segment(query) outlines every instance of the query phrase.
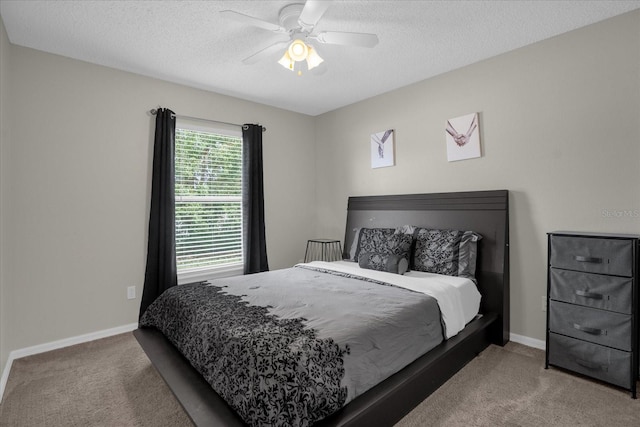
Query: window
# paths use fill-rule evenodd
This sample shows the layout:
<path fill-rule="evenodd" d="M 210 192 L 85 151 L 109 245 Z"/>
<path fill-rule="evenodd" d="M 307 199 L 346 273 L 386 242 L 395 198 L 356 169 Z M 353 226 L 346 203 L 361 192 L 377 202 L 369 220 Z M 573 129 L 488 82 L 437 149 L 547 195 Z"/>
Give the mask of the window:
<path fill-rule="evenodd" d="M 241 269 L 243 264 L 242 235 L 242 142 L 241 133 L 226 130 L 210 129 L 178 122 L 176 128 L 175 145 L 176 252 L 178 275 L 180 279 L 202 277 L 218 272 Z"/>

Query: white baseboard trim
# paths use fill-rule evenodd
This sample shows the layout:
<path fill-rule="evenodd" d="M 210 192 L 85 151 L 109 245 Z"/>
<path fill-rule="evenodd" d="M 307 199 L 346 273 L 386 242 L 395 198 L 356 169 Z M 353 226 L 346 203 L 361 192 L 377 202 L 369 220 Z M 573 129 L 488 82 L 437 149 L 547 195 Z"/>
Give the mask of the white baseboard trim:
<path fill-rule="evenodd" d="M 543 350 L 547 349 L 546 348 L 546 342 L 543 340 L 536 339 L 512 333 L 510 333 L 510 340 L 517 343 L 527 346 Z"/>
<path fill-rule="evenodd" d="M 0 378 L 0 402 L 2 402 L 2 399 L 7 381 L 8 380 L 9 372 L 11 368 L 13 360 L 10 355 Z"/>
<path fill-rule="evenodd" d="M 138 323 L 132 323 L 126 325 L 77 336 L 51 342 L 25 348 L 12 351 L 9 355 L 7 362 L 0 378 L 0 402 L 1 402 L 13 361 L 20 358 L 50 351 L 107 337 L 129 332 L 137 329 Z"/>
<path fill-rule="evenodd" d="M 14 360 L 24 357 L 58 349 L 107 337 L 133 331 L 138 327 L 137 323 L 130 324 L 77 336 L 34 346 L 21 349 L 15 350 L 10 353 L 9 358 Z"/>

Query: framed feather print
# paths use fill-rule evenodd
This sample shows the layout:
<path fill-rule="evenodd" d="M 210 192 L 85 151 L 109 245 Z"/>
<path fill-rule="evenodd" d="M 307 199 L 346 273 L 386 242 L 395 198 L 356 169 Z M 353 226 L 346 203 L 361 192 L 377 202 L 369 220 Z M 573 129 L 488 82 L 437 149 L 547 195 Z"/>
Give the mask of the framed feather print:
<path fill-rule="evenodd" d="M 394 130 L 390 129 L 383 132 L 376 133 L 371 135 L 371 168 L 379 168 L 383 167 L 394 166 L 395 162 L 394 157 Z"/>
<path fill-rule="evenodd" d="M 470 114 L 450 119 L 447 122 L 445 135 L 447 147 L 447 157 L 449 162 L 481 157 L 479 119 L 479 113 Z"/>

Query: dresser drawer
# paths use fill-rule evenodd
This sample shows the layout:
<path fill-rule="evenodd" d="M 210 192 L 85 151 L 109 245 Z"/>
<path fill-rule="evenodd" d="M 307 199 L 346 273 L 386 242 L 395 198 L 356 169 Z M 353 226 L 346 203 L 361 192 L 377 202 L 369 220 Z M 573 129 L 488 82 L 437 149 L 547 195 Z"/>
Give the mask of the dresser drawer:
<path fill-rule="evenodd" d="M 550 241 L 551 248 L 550 265 L 557 268 L 594 273 L 631 277 L 633 272 L 632 266 L 633 244 L 632 240 L 578 237 L 572 236 L 552 235 Z"/>
<path fill-rule="evenodd" d="M 602 310 L 555 301 L 549 301 L 549 330 L 561 334 L 631 352 L 631 335 L 632 327 L 631 316 Z"/>
<path fill-rule="evenodd" d="M 551 333 L 548 338 L 549 352 L 548 360 L 550 364 L 567 369 L 623 387 L 631 388 L 631 353 L 618 350 Z"/>
<path fill-rule="evenodd" d="M 632 314 L 632 294 L 633 282 L 631 278 L 584 273 L 550 268 L 550 299 L 627 314 Z"/>

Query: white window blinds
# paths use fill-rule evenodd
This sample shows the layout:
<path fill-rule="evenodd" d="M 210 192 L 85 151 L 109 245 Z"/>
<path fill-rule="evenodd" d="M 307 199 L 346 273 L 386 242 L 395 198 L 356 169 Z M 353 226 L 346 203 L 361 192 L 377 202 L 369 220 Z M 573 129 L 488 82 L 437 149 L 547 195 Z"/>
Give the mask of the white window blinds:
<path fill-rule="evenodd" d="M 176 252 L 178 273 L 207 269 L 223 268 L 242 264 L 242 141 L 240 136 L 178 127 L 176 131 L 175 162 L 176 226 Z"/>

